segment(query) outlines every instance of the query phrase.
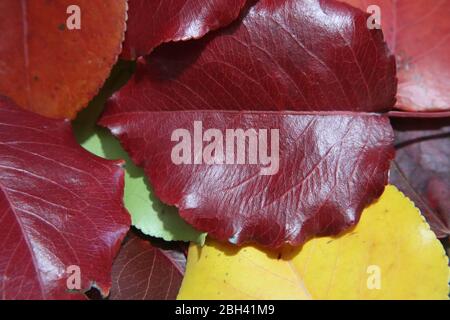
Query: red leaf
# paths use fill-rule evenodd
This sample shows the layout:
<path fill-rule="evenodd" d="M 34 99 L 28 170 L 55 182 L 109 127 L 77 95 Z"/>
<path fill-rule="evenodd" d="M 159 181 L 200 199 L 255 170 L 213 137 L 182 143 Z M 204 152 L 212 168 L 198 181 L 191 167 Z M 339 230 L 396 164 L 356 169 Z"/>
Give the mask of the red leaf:
<path fill-rule="evenodd" d="M 296 245 L 314 235 L 336 233 L 356 223 L 363 208 L 380 195 L 387 181 L 389 162 L 393 155 L 392 143 L 393 134 L 388 120 L 381 116 L 363 112 L 388 110 L 395 102 L 395 62 L 388 54 L 380 31 L 369 31 L 366 26 L 366 14 L 333 1 L 264 0 L 251 8 L 240 23 L 196 41 L 168 45 L 155 51 L 146 62 L 139 60 L 136 76 L 111 100 L 101 123 L 118 136 L 136 163 L 144 166 L 156 193 L 164 202 L 179 207 L 181 216 L 197 228 L 220 239 L 240 243 L 256 241 L 268 246 L 279 246 L 286 242 Z M 261 176 L 259 165 L 174 165 L 171 160 L 171 133 L 178 128 L 185 128 L 192 132 L 193 121 L 203 121 L 204 128 L 280 129 L 280 169 L 274 176 Z"/>
<path fill-rule="evenodd" d="M 450 110 L 450 97 L 449 93 L 450 69 L 450 0 L 438 0 L 432 1 L 424 0 L 341 0 L 359 7 L 365 12 L 369 5 L 378 5 L 381 10 L 381 24 L 389 46 L 397 57 L 399 83 L 396 108 L 410 111 L 429 111 Z"/>
<path fill-rule="evenodd" d="M 335 234 L 356 223 L 363 208 L 380 196 L 387 181 L 389 162 L 393 157 L 392 143 L 393 135 L 388 119 L 375 115 L 277 114 L 238 112 L 188 112 L 174 116 L 170 113 L 131 113 L 107 116 L 103 121 L 130 151 L 134 161 L 144 166 L 157 196 L 167 204 L 176 205 L 180 211 L 180 215 L 195 227 L 219 239 L 240 243 L 256 241 L 264 245 L 277 247 L 286 242 L 296 245 L 317 234 Z M 174 165 L 171 160 L 171 133 L 178 128 L 186 128 L 192 133 L 193 121 L 202 121 L 205 131 L 211 127 L 223 131 L 227 128 L 280 128 L 280 144 L 281 156 L 278 173 L 271 176 L 260 175 L 261 166 L 241 165 Z"/>
<path fill-rule="evenodd" d="M 385 111 L 395 103 L 395 58 L 388 55 L 381 32 L 368 30 L 366 26 L 366 14 L 333 1 L 319 1 L 265 0 L 253 7 L 241 23 L 197 41 L 167 45 L 157 50 L 149 57 L 147 66 L 141 61 L 137 75 L 119 96 L 122 104 L 126 98 L 130 105 L 135 98 L 131 96 L 131 92 L 139 98 L 146 97 L 147 105 L 141 106 L 137 103 L 127 107 L 144 110 L 201 110 L 205 109 L 224 110 L 299 110 L 316 111 L 320 110 Z"/>
<path fill-rule="evenodd" d="M 74 118 L 78 111 L 87 106 L 88 102 L 94 97 L 108 76 L 120 52 L 125 30 L 126 8 L 126 0 L 107 1 L 103 0 L 57 0 L 53 1 L 37 0 L 0 0 L 0 28 L 1 32 L 0 55 L 0 94 L 11 97 L 19 106 L 37 113 L 55 118 Z M 78 5 L 80 12 L 80 29 L 69 30 L 66 23 L 76 21 L 70 18 L 77 11 L 67 11 L 70 5 Z"/>
<path fill-rule="evenodd" d="M 229 24 L 236 19 L 246 0 L 149 0 L 129 0 L 129 7 L 126 37 L 122 54 L 122 58 L 131 59 L 151 53 L 154 48 L 165 42 L 185 40 L 200 38 L 208 32 Z"/>
<path fill-rule="evenodd" d="M 395 119 L 397 153 L 395 162 L 392 169 L 390 179 L 403 192 L 415 202 L 427 219 L 431 227 L 438 237 L 445 237 L 450 235 L 450 118 L 429 120 L 425 121 L 412 119 Z"/>
<path fill-rule="evenodd" d="M 123 172 L 118 163 L 101 159 L 83 150 L 76 142 L 72 134 L 69 122 L 52 120 L 18 109 L 8 99 L 0 98 L 0 291 L 2 299 L 64 299 L 83 298 L 81 292 L 69 293 L 67 285 L 68 276 L 67 268 L 72 265 L 80 266 L 81 275 L 81 290 L 85 291 L 94 285 L 106 296 L 111 285 L 110 272 L 112 261 L 130 225 L 130 219 L 122 204 L 123 186 Z"/>
<path fill-rule="evenodd" d="M 122 247 L 114 263 L 112 271 L 113 278 L 113 282 L 110 299 L 117 300 L 172 300 L 176 298 L 183 278 L 186 262 L 186 255 L 178 248 L 162 249 L 153 245 L 147 240 L 142 239 L 133 232 L 130 232 L 128 238 Z"/>

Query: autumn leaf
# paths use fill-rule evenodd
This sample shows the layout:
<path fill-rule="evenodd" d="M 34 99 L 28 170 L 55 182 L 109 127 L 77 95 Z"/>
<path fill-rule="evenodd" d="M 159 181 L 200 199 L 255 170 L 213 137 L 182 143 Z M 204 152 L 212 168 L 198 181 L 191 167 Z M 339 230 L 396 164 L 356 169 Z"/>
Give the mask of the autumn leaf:
<path fill-rule="evenodd" d="M 186 257 L 180 244 L 174 243 L 164 246 L 168 248 L 161 248 L 161 244 L 155 246 L 147 239 L 140 236 L 135 232 L 130 232 L 119 253 L 114 263 L 112 270 L 113 283 L 111 291 L 110 299 L 115 300 L 172 300 L 176 298 L 183 278 L 186 262 Z"/>
<path fill-rule="evenodd" d="M 158 0 L 154 1 L 142 0 L 128 0 L 129 8 L 126 35 L 122 54 L 122 58 L 129 59 L 133 59 L 151 53 L 154 48 L 165 42 L 186 40 L 199 38 L 203 36 L 208 32 L 229 24 L 236 18 L 247 0 Z"/>
<path fill-rule="evenodd" d="M 393 122 L 396 134 L 396 157 L 391 171 L 390 180 L 415 203 L 427 219 L 432 229 L 439 238 L 450 236 L 450 118 L 436 119 L 397 119 Z"/>
<path fill-rule="evenodd" d="M 355 228 L 337 237 L 326 237 L 310 240 L 300 249 L 286 249 L 281 253 L 265 251 L 252 247 L 239 248 L 211 241 L 203 248 L 192 245 L 189 252 L 186 274 L 178 298 L 183 299 L 428 299 L 448 299 L 448 260 L 441 245 L 412 202 L 394 187 L 389 185 L 379 200 L 364 211 L 361 220 Z"/>
<path fill-rule="evenodd" d="M 17 108 L 9 99 L 0 98 L 0 283 L 2 299 L 67 299 L 84 298 L 83 292 L 94 286 L 107 296 L 111 286 L 110 274 L 112 262 L 130 225 L 129 216 L 122 204 L 123 188 L 123 173 L 120 162 L 106 161 L 83 150 L 74 139 L 69 122 L 49 119 Z M 67 283 L 71 274 L 69 266 L 79 267 L 80 290 L 70 291 Z"/>
<path fill-rule="evenodd" d="M 101 0 L 76 0 L 77 9 L 73 5 L 73 1 L 65 0 L 48 1 L 44 0 L 23 1 L 11 0 L 2 0 L 0 4 L 0 28 L 2 32 L 0 50 L 0 93 L 11 98 L 21 107 L 52 118 L 74 118 L 77 112 L 88 105 L 89 101 L 94 97 L 108 76 L 120 52 L 125 30 L 126 0 L 105 1 Z M 68 29 L 67 22 L 71 25 L 79 12 L 79 29 Z"/>
<path fill-rule="evenodd" d="M 387 180 L 387 171 L 394 152 L 391 146 L 393 136 L 389 123 L 385 118 L 375 115 L 343 115 L 339 116 L 325 115 L 285 115 L 267 117 L 263 114 L 250 114 L 228 113 L 218 114 L 196 112 L 184 114 L 182 119 L 174 119 L 170 113 L 153 114 L 145 117 L 140 114 L 127 116 L 128 127 L 126 135 L 113 125 L 123 120 L 110 115 L 108 124 L 113 133 L 124 139 L 131 137 L 136 140 L 125 140 L 126 146 L 137 152 L 131 154 L 136 164 L 144 163 L 155 193 L 161 200 L 180 209 L 180 215 L 195 227 L 219 239 L 240 243 L 255 241 L 268 246 L 278 246 L 285 242 L 297 244 L 318 233 L 336 233 L 356 223 L 360 211 L 381 193 Z M 265 128 L 279 127 L 282 134 L 289 135 L 290 139 L 281 142 L 280 149 L 284 150 L 279 172 L 273 176 L 261 175 L 259 166 L 223 165 L 200 166 L 194 165 L 179 166 L 171 163 L 171 148 L 161 149 L 161 141 L 170 141 L 171 133 L 177 126 L 186 127 L 198 119 L 204 123 L 205 129 L 216 128 L 223 131 L 230 126 L 246 130 L 258 126 Z M 245 204 L 245 210 L 235 211 Z M 363 128 L 367 136 L 360 135 Z M 141 128 L 146 128 L 145 136 Z M 327 167 L 332 171 L 326 174 Z"/>
<path fill-rule="evenodd" d="M 374 112 L 384 112 L 394 105 L 396 84 L 394 58 L 389 55 L 380 30 L 367 30 L 365 13 L 334 1 L 319 1 L 267 0 L 258 2 L 230 27 L 210 34 L 199 40 L 165 45 L 157 49 L 146 59 L 138 60 L 136 74 L 109 102 L 101 123 L 119 138 L 135 163 L 144 167 L 156 194 L 163 202 L 178 207 L 182 217 L 196 228 L 219 239 L 239 244 L 256 241 L 267 246 L 277 247 L 286 242 L 296 245 L 317 234 L 335 234 L 355 224 L 363 208 L 380 196 L 387 181 L 389 162 L 393 157 L 393 133 L 387 118 Z M 213 129 L 224 133 L 227 128 L 250 130 L 254 128 L 268 132 L 278 128 L 280 159 L 271 175 L 261 175 L 267 166 L 234 163 L 218 164 L 195 164 L 175 165 L 171 158 L 174 144 L 170 136 L 180 127 L 193 136 L 195 122 L 201 123 L 199 131 Z M 275 155 L 275 147 L 268 146 L 268 151 Z"/>
<path fill-rule="evenodd" d="M 431 111 L 450 110 L 450 97 L 448 93 L 450 80 L 450 0 L 438 0 L 434 1 L 424 0 L 342 0 L 365 11 L 372 5 L 379 5 L 381 16 L 381 25 L 390 49 L 395 53 L 397 58 L 398 76 L 399 82 L 396 107 L 408 111 Z"/>

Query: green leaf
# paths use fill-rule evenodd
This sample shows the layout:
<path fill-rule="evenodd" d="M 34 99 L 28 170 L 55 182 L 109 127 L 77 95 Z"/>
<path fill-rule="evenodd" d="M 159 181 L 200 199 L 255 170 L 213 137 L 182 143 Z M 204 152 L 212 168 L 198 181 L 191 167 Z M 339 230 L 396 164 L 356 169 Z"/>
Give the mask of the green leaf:
<path fill-rule="evenodd" d="M 85 149 L 98 156 L 108 159 L 125 159 L 125 180 L 124 203 L 131 216 L 133 225 L 147 235 L 160 238 L 169 241 L 191 241 L 203 245 L 206 235 L 196 230 L 188 224 L 179 216 L 176 208 L 165 205 L 153 195 L 151 188 L 143 170 L 135 165 L 116 139 L 107 130 L 96 125 L 98 119 L 109 96 L 128 80 L 134 69 L 134 64 L 122 61 L 117 64 L 101 92 L 93 99 L 88 108 L 81 112 L 73 124 L 74 131 L 78 141 Z"/>

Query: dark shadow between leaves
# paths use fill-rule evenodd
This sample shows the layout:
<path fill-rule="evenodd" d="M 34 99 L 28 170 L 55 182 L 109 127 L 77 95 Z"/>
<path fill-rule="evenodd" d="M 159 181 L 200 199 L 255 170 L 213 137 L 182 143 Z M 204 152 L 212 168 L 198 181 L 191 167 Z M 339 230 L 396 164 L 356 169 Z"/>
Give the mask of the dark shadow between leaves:
<path fill-rule="evenodd" d="M 398 134 L 396 136 L 396 142 L 395 147 L 397 150 L 413 144 L 427 141 L 437 139 L 450 139 L 450 118 L 421 119 L 397 118 L 393 118 L 391 122 L 394 129 Z M 402 133 L 407 133 L 409 132 L 429 132 L 429 134 L 425 134 L 413 139 L 402 139 Z M 441 130 L 447 128 L 449 128 L 448 132 L 438 132 Z"/>
<path fill-rule="evenodd" d="M 223 35 L 233 35 L 236 29 L 240 27 L 243 19 L 247 16 L 248 12 L 257 2 L 257 0 L 249 0 L 241 12 L 238 18 L 225 28 L 221 28 L 210 32 L 200 39 L 193 39 L 185 41 L 171 42 L 165 43 L 157 47 L 150 55 L 146 57 L 147 66 L 153 70 L 152 74 L 160 75 L 165 74 L 165 78 L 159 77 L 157 82 L 171 81 L 169 80 L 178 79 L 181 74 L 189 67 L 194 65 L 204 51 L 210 41 L 211 41 L 216 37 Z M 151 74 L 147 72 L 140 72 L 135 75 L 136 82 Z M 158 69 L 166 65 L 171 65 L 170 71 L 158 72 Z"/>

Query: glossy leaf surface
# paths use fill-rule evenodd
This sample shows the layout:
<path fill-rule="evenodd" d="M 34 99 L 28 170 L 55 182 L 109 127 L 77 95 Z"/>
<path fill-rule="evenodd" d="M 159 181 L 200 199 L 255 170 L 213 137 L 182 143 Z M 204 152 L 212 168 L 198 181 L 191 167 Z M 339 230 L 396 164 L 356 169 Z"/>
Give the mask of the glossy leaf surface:
<path fill-rule="evenodd" d="M 297 244 L 316 234 L 333 234 L 355 224 L 363 208 L 381 195 L 387 180 L 389 162 L 393 156 L 391 127 L 385 117 L 367 113 L 387 110 L 394 104 L 396 83 L 394 58 L 389 55 L 379 30 L 367 30 L 366 16 L 363 12 L 333 1 L 304 1 L 278 0 L 259 2 L 248 10 L 242 19 L 222 31 L 212 33 L 199 40 L 167 45 L 156 50 L 147 60 L 138 61 L 137 72 L 127 85 L 114 95 L 101 122 L 117 136 L 136 164 L 143 166 L 158 197 L 168 204 L 178 206 L 181 216 L 198 229 L 223 240 L 239 243 L 256 241 L 268 246 L 279 246 L 286 242 Z M 279 170 L 272 176 L 259 176 L 261 165 L 174 165 L 171 159 L 171 133 L 181 127 L 191 132 L 194 121 L 202 121 L 204 129 L 280 129 L 280 155 Z"/>
<path fill-rule="evenodd" d="M 20 109 L 4 98 L 0 98 L 0 276 L 1 298 L 6 299 L 63 299 L 84 298 L 82 292 L 95 285 L 104 295 L 108 295 L 111 284 L 110 272 L 113 260 L 130 225 L 130 219 L 122 203 L 124 175 L 120 162 L 106 161 L 83 150 L 74 139 L 69 122 L 48 119 Z M 71 292 L 77 285 L 77 275 L 81 276 L 78 290 Z M 72 266 L 78 268 L 79 273 L 75 274 Z M 73 283 L 75 287 L 68 287 L 68 283 Z"/>
<path fill-rule="evenodd" d="M 133 59 L 151 53 L 154 48 L 165 42 L 176 41 L 182 41 L 199 38 L 203 36 L 210 31 L 229 24 L 236 19 L 246 0 L 141 0 L 128 0 L 129 8 L 127 26 L 127 30 L 122 54 L 122 58 Z"/>

